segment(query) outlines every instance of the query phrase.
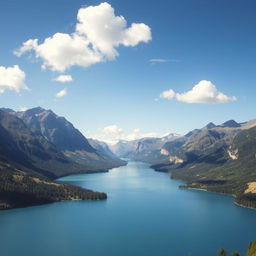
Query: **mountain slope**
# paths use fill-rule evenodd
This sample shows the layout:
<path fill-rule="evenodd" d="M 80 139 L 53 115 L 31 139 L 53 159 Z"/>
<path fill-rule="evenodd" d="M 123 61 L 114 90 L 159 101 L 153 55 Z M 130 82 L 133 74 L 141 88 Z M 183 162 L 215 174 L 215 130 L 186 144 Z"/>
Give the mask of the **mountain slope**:
<path fill-rule="evenodd" d="M 65 175 L 89 171 L 83 168 L 69 159 L 44 137 L 40 134 L 36 134 L 27 127 L 25 123 L 10 112 L 5 112 L 0 110 L 0 209 L 7 209 L 66 200 L 104 199 L 105 199 L 107 194 L 95 192 L 74 186 L 56 183 L 51 179 Z"/>
<path fill-rule="evenodd" d="M 54 178 L 69 174 L 82 172 L 87 170 L 76 164 L 69 159 L 62 153 L 51 143 L 41 135 L 33 133 L 22 120 L 13 115 L 0 110 L 0 160 L 7 162 L 12 164 L 41 174 L 48 177 Z"/>
<path fill-rule="evenodd" d="M 88 141 L 91 146 L 99 152 L 112 158 L 118 158 L 110 149 L 108 145 L 105 142 L 90 138 L 89 137 Z"/>
<path fill-rule="evenodd" d="M 188 157 L 192 152 L 183 152 L 186 157 L 183 158 L 184 162 L 179 164 L 170 163 L 163 165 L 160 164 L 153 167 L 157 170 L 168 170 L 171 172 L 172 178 L 182 180 L 188 184 L 182 187 L 206 189 L 205 190 L 223 193 L 228 193 L 236 196 L 236 202 L 245 206 L 256 208 L 256 126 L 245 130 L 242 126 L 242 129 L 232 130 L 231 133 L 225 134 L 217 140 L 212 139 L 212 144 L 206 143 L 209 147 L 203 147 L 203 151 L 193 151 L 194 157 Z M 201 136 L 199 136 L 198 145 L 194 146 L 201 149 L 200 142 Z M 233 125 L 230 129 L 234 129 Z M 197 143 L 195 139 L 194 145 Z M 191 147 L 187 147 L 188 151 Z M 213 137 L 216 138 L 215 134 Z"/>
<path fill-rule="evenodd" d="M 218 162 L 220 159 L 219 155 L 222 154 L 224 158 L 220 161 L 224 161 L 229 159 L 228 148 L 231 144 L 236 135 L 243 130 L 243 126 L 239 124 L 232 120 L 230 120 L 221 125 L 217 126 L 212 123 L 210 123 L 201 129 L 196 129 L 190 132 L 184 136 L 163 145 L 162 149 L 165 150 L 167 158 L 162 163 L 168 164 L 172 164 L 183 163 L 184 166 L 189 163 L 198 162 Z"/>
<path fill-rule="evenodd" d="M 172 141 L 180 137 L 179 136 L 179 135 L 174 134 L 170 134 L 161 138 L 156 138 L 152 137 L 144 138 L 139 139 L 130 141 L 123 141 L 125 140 L 120 141 L 116 144 L 111 147 L 112 151 L 119 156 L 133 160 L 147 162 L 152 164 L 166 159 L 165 151 L 161 151 L 161 147 L 168 141 Z"/>
<path fill-rule="evenodd" d="M 46 110 L 40 107 L 29 109 L 29 110 L 17 112 L 16 116 L 22 119 L 30 129 L 39 134 L 41 134 L 45 137 L 56 146 L 59 150 L 64 151 L 68 150 L 70 151 L 79 150 L 83 150 L 89 152 L 95 153 L 96 151 L 89 143 L 85 137 L 69 122 L 63 117 L 60 117 L 50 110 Z"/>
<path fill-rule="evenodd" d="M 56 146 L 58 150 L 62 151 L 65 155 L 81 165 L 85 166 L 88 170 L 95 171 L 100 171 L 105 170 L 125 164 L 125 162 L 121 160 L 116 157 L 111 157 L 110 155 L 104 154 L 92 147 L 86 138 L 82 134 L 79 130 L 75 128 L 72 124 L 63 117 L 58 116 L 50 110 L 46 110 L 42 108 L 38 107 L 38 108 L 29 109 L 29 110 L 20 112 L 16 112 L 15 115 L 23 120 L 29 128 L 33 130 L 36 134 L 40 134 Z"/>

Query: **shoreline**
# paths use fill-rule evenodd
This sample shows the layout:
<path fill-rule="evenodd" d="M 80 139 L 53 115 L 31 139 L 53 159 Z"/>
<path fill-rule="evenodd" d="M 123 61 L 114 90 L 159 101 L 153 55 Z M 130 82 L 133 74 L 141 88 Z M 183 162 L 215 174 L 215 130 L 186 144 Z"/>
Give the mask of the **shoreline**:
<path fill-rule="evenodd" d="M 210 193 L 220 194 L 229 196 L 233 197 L 234 201 L 233 199 L 233 204 L 240 207 L 253 210 L 256 211 L 256 206 L 255 208 L 253 207 L 246 206 L 237 202 L 236 201 L 237 196 L 233 194 L 223 193 L 214 191 L 210 191 L 206 189 L 195 188 L 187 187 L 178 187 L 181 189 L 194 190 Z"/>
<path fill-rule="evenodd" d="M 178 185 L 179 189 L 194 190 L 210 193 L 220 194 L 230 196 L 234 198 L 233 203 L 234 204 L 237 206 L 244 208 L 250 209 L 255 211 L 256 210 L 256 206 L 255 208 L 253 207 L 246 206 L 240 203 L 236 202 L 236 200 L 237 196 L 234 194 L 225 193 L 214 191 L 210 191 L 206 189 L 191 187 L 189 187 L 187 183 L 183 180 L 173 178 L 170 171 L 167 171 L 167 172 L 170 176 L 170 178 L 179 182 L 181 182 L 185 185 Z M 158 172 L 162 172 L 158 170 L 151 167 L 154 171 Z"/>

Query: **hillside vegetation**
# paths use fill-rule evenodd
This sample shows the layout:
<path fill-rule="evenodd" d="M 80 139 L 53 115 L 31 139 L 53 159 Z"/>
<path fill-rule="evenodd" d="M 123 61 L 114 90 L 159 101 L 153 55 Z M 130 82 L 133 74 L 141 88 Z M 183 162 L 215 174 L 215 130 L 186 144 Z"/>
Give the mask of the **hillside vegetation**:
<path fill-rule="evenodd" d="M 256 127 L 239 131 L 229 143 L 224 142 L 220 140 L 216 142 L 210 147 L 205 147 L 203 151 L 196 150 L 192 151 L 183 151 L 183 157 L 181 154 L 178 156 L 183 158 L 184 162 L 178 164 L 170 163 L 164 163 L 153 166 L 156 170 L 163 171 L 170 171 L 172 178 L 184 181 L 187 183 L 183 188 L 199 188 L 215 192 L 233 194 L 236 198 L 236 203 L 249 207 L 256 208 L 256 190 L 254 186 L 256 187 Z M 181 152 L 182 148 L 177 154 Z"/>
<path fill-rule="evenodd" d="M 104 193 L 93 192 L 93 191 L 70 185 L 56 183 L 49 179 L 43 177 L 39 175 L 28 173 L 25 171 L 16 168 L 12 165 L 0 162 L 0 210 L 5 209 L 9 209 L 18 207 L 22 207 L 50 203 L 59 201 L 70 200 L 93 200 L 106 199 L 107 195 Z"/>

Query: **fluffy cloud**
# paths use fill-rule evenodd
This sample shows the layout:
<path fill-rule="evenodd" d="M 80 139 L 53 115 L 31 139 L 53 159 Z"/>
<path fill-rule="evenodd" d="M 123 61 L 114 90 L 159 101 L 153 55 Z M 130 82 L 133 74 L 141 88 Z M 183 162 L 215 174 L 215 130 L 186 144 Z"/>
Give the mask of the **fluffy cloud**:
<path fill-rule="evenodd" d="M 123 132 L 122 128 L 121 128 L 116 125 L 109 125 L 111 126 L 107 126 L 103 128 L 104 133 L 116 136 L 120 136 Z"/>
<path fill-rule="evenodd" d="M 70 35 L 63 33 L 55 33 L 52 37 L 46 38 L 42 44 L 38 44 L 38 39 L 33 40 L 29 40 L 23 44 L 23 46 L 18 50 L 14 52 L 17 56 L 21 56 L 23 54 L 28 51 L 34 50 L 36 58 L 42 58 L 43 62 L 42 68 L 44 69 L 48 67 L 55 71 L 64 71 L 70 67 L 76 65 L 80 66 L 87 67 L 103 60 L 99 53 L 95 52 L 88 47 L 88 41 L 83 37 L 81 37 L 75 34 Z"/>
<path fill-rule="evenodd" d="M 172 99 L 174 98 L 179 101 L 187 103 L 205 103 L 212 104 L 225 103 L 236 100 L 236 97 L 232 96 L 228 96 L 219 91 L 218 90 L 216 86 L 210 81 L 202 80 L 197 84 L 189 91 L 182 93 L 176 93 L 172 90 L 165 91 L 160 94 L 160 98 Z"/>
<path fill-rule="evenodd" d="M 158 134 L 153 132 L 151 133 L 142 133 L 139 128 L 133 129 L 131 133 L 125 134 L 122 128 L 116 125 L 113 125 L 102 128 L 105 135 L 96 136 L 94 137 L 100 140 L 107 141 L 112 143 L 116 143 L 119 140 L 125 140 L 129 141 L 147 137 L 158 137 Z"/>
<path fill-rule="evenodd" d="M 173 99 L 174 98 L 176 94 L 175 93 L 172 89 L 168 89 L 170 90 L 165 91 L 160 94 L 160 98 L 169 99 Z"/>
<path fill-rule="evenodd" d="M 142 138 L 157 137 L 158 137 L 158 134 L 153 132 L 149 133 L 142 133 L 139 128 L 134 129 L 131 133 L 127 134 L 129 135 L 123 136 L 124 141 L 125 140 L 129 140 L 128 141 L 139 139 Z"/>
<path fill-rule="evenodd" d="M 18 56 L 30 51 L 34 51 L 36 58 L 42 59 L 43 63 L 42 67 L 45 68 L 47 67 L 55 71 L 64 71 L 74 65 L 86 67 L 103 61 L 115 59 L 118 55 L 117 48 L 119 46 L 135 46 L 142 41 L 146 43 L 151 40 L 151 31 L 150 27 L 142 23 L 134 23 L 129 27 L 127 27 L 127 22 L 123 16 L 115 16 L 114 10 L 109 3 L 104 2 L 96 6 L 91 6 L 79 9 L 77 16 L 78 23 L 77 21 L 75 32 L 71 34 L 61 33 L 57 33 L 50 37 L 45 39 L 43 43 L 39 44 L 37 39 L 29 39 L 17 50 L 13 52 Z"/>
<path fill-rule="evenodd" d="M 65 87 L 64 89 L 58 92 L 55 96 L 55 97 L 59 98 L 63 97 L 67 95 L 67 90 Z"/>
<path fill-rule="evenodd" d="M 53 80 L 55 81 L 63 83 L 74 81 L 73 80 L 71 75 L 61 75 L 57 77 Z"/>
<path fill-rule="evenodd" d="M 8 67 L 0 66 L 0 93 L 2 93 L 6 90 L 12 90 L 16 92 L 20 92 L 20 90 L 29 90 L 29 89 L 25 83 L 25 76 L 26 78 L 25 72 L 20 69 L 18 65 L 14 65 L 13 67 Z"/>

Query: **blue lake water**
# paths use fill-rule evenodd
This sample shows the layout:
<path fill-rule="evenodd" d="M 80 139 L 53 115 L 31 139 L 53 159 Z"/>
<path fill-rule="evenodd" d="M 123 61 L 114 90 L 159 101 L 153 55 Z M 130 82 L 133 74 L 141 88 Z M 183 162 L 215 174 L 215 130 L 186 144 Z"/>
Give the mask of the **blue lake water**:
<path fill-rule="evenodd" d="M 249 242 L 256 239 L 256 211 L 239 207 L 233 204 L 233 197 L 193 190 L 178 189 L 179 182 L 169 179 L 168 174 L 153 171 L 147 164 L 136 162 L 130 162 L 127 166 L 113 169 L 107 173 L 74 175 L 61 178 L 60 181 L 108 193 L 108 199 L 104 201 L 83 201 L 63 202 L 40 206 L 17 209 L 0 212 L 0 256 L 7 256 L 134 256 L 183 256 L 191 255 L 195 256 L 216 255 L 216 251 L 222 246 L 229 251 L 236 250 L 244 254 Z"/>

